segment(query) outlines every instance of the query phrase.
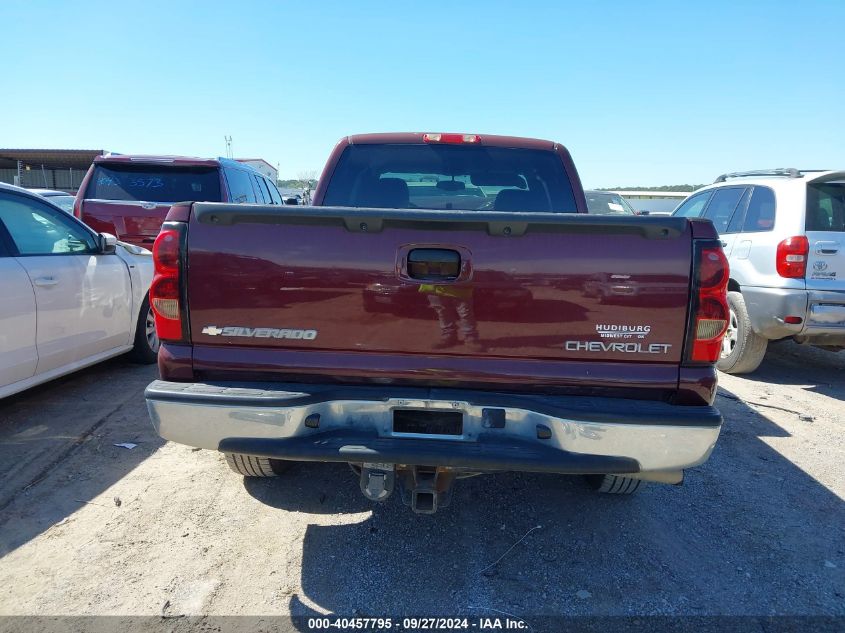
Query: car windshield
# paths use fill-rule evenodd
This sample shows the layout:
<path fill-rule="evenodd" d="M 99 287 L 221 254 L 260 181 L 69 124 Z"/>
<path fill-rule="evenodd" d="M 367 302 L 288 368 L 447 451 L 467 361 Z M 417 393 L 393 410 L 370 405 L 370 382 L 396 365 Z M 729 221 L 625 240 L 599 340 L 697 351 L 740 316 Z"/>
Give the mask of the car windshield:
<path fill-rule="evenodd" d="M 588 210 L 589 214 L 615 214 L 634 215 L 635 211 L 623 197 L 616 193 L 585 191 Z"/>
<path fill-rule="evenodd" d="M 200 201 L 220 201 L 220 182 L 217 167 L 168 167 L 144 165 L 105 165 L 101 164 L 96 166 L 85 193 L 87 199 L 163 202 Z"/>
<path fill-rule="evenodd" d="M 574 194 L 558 156 L 552 151 L 528 149 L 457 145 L 417 144 L 366 144 L 348 146 L 342 155 L 329 183 L 323 204 L 332 206 L 520 211 L 577 212 Z"/>

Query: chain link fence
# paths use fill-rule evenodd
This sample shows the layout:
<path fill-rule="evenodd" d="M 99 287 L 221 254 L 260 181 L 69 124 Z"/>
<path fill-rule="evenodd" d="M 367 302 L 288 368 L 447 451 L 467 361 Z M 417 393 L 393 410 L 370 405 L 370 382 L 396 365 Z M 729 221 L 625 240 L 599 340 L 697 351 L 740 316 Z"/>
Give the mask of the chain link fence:
<path fill-rule="evenodd" d="M 75 193 L 80 187 L 87 170 L 72 168 L 55 168 L 45 165 L 38 165 L 24 164 L 20 171 L 20 182 L 18 182 L 18 170 L 14 168 L 6 168 L 0 169 L 0 182 L 15 184 L 22 187 L 31 188 L 56 189 Z"/>

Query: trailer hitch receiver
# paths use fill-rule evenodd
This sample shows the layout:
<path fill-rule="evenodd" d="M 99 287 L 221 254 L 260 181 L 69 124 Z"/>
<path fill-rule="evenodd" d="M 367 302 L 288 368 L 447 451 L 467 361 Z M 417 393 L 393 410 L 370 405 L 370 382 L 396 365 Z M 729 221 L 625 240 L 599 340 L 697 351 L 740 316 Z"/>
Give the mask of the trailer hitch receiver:
<path fill-rule="evenodd" d="M 439 508 L 448 506 L 451 500 L 453 485 L 456 477 L 453 471 L 435 467 L 413 466 L 400 471 L 400 482 L 403 502 L 410 507 L 415 513 L 424 514 L 434 514 Z"/>

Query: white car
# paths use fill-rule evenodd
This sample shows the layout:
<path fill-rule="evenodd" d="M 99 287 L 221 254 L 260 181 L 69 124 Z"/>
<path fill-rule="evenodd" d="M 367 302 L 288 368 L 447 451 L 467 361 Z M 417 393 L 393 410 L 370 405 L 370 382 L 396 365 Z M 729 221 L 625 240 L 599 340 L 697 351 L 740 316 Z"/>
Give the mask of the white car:
<path fill-rule="evenodd" d="M 75 196 L 59 190 L 43 189 L 34 188 L 27 190 L 49 199 L 49 201 L 59 207 L 67 213 L 72 214 Z"/>
<path fill-rule="evenodd" d="M 714 183 L 695 192 L 674 211 L 675 216 L 709 218 L 719 233 L 731 270 L 728 296 L 730 319 L 718 368 L 724 372 L 737 374 L 752 372 L 761 364 L 769 341 L 791 338 L 797 342 L 820 346 L 832 351 L 845 349 L 845 171 L 817 171 L 790 169 L 776 169 L 725 174 L 718 177 Z"/>
<path fill-rule="evenodd" d="M 23 189 L 0 183 L 0 398 L 117 355 L 130 352 L 138 362 L 155 363 L 159 345 L 147 296 L 153 274 L 152 254 L 145 249 L 117 242 L 113 236 L 97 233 L 40 196 Z"/>

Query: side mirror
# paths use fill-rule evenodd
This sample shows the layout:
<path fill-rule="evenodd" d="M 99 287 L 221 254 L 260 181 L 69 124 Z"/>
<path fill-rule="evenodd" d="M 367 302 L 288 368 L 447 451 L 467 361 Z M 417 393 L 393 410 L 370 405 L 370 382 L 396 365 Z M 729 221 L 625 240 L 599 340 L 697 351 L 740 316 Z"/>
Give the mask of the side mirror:
<path fill-rule="evenodd" d="M 111 254 L 116 251 L 117 239 L 115 236 L 107 233 L 98 233 L 98 239 L 99 249 L 101 254 Z"/>

